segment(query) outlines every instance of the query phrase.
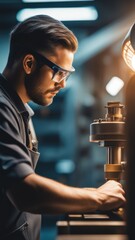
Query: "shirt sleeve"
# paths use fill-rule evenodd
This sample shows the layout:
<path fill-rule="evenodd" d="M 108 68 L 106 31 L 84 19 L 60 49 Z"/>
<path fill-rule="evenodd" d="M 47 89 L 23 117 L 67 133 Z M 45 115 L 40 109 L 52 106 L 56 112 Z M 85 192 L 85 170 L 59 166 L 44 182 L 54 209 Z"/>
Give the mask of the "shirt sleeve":
<path fill-rule="evenodd" d="M 24 178 L 28 175 L 34 172 L 33 167 L 32 169 L 31 158 L 29 152 L 22 139 L 19 128 L 19 123 L 14 108 L 9 105 L 7 105 L 1 102 L 0 105 L 0 175 L 1 183 L 4 188 L 8 188 L 15 183 L 20 179 Z"/>

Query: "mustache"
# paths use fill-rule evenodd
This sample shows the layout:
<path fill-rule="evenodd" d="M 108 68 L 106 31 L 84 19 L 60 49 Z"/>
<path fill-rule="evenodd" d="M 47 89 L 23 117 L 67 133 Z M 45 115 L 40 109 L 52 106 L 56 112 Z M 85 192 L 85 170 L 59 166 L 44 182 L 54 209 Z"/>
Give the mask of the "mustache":
<path fill-rule="evenodd" d="M 61 88 L 59 87 L 54 87 L 56 88 L 52 88 L 48 90 L 46 91 L 48 92 L 59 92 Z"/>

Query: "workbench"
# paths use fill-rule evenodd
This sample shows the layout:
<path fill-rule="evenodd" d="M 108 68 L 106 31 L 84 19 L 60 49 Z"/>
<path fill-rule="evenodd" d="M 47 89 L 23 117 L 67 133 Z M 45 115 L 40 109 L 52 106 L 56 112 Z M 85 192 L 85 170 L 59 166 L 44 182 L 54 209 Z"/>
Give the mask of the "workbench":
<path fill-rule="evenodd" d="M 70 214 L 66 216 L 64 220 L 60 221 L 57 222 L 57 227 L 58 233 L 57 240 L 128 240 L 126 228 L 126 224 L 123 218 L 122 214 L 121 214 L 117 212 L 111 212 L 103 213 L 98 213 L 77 214 Z"/>

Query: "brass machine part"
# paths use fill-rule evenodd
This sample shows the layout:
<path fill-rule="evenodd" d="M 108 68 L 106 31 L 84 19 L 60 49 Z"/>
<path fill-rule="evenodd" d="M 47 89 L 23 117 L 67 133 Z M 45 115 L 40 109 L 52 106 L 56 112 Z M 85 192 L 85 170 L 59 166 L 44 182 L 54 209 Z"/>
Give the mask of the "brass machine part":
<path fill-rule="evenodd" d="M 108 181 L 109 179 L 118 181 L 119 180 L 122 178 L 121 175 L 122 171 L 122 167 L 121 164 L 106 164 L 105 163 L 104 168 L 105 177 Z"/>
<path fill-rule="evenodd" d="M 120 104 L 120 102 L 108 102 L 106 107 L 105 105 L 105 107 L 107 110 L 107 112 L 104 119 L 99 118 L 101 119 L 94 120 L 94 121 L 90 126 L 90 142 L 96 142 L 102 147 L 107 147 L 107 162 L 104 166 L 105 179 L 107 180 L 111 179 L 119 181 L 123 178 L 124 167 L 123 155 L 123 151 L 125 144 L 126 139 L 125 134 L 125 124 L 124 109 L 124 105 Z"/>

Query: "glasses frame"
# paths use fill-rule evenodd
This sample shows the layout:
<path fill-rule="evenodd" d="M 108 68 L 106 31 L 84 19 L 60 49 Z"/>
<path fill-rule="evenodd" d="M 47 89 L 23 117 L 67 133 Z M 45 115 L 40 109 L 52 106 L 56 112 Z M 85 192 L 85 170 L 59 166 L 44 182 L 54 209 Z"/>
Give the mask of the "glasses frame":
<path fill-rule="evenodd" d="M 70 75 L 74 72 L 75 72 L 75 68 L 73 66 L 71 70 L 67 70 L 59 66 L 53 62 L 51 61 L 47 58 L 41 54 L 35 51 L 33 51 L 30 53 L 34 56 L 37 61 L 39 65 L 39 67 L 42 67 L 44 65 L 48 66 L 49 68 L 53 70 L 54 73 L 52 79 L 54 82 L 58 82 L 59 83 L 63 80 L 67 80 Z M 67 77 L 60 79 L 60 81 L 55 81 L 54 78 L 57 73 L 61 71 L 62 72 L 64 72 L 68 74 Z"/>

